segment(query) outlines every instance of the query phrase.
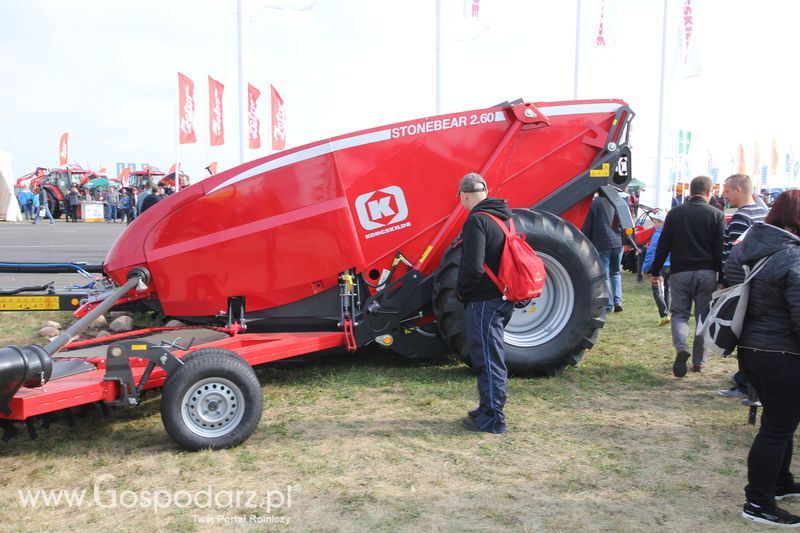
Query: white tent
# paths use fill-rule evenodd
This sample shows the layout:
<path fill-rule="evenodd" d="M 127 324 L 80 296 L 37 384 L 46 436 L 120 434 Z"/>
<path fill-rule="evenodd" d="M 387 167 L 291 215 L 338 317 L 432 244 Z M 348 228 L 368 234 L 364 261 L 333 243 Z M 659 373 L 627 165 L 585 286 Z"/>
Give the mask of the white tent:
<path fill-rule="evenodd" d="M 13 158 L 11 154 L 4 151 L 0 151 L 0 221 L 22 221 L 22 216 L 17 199 L 14 192 Z"/>

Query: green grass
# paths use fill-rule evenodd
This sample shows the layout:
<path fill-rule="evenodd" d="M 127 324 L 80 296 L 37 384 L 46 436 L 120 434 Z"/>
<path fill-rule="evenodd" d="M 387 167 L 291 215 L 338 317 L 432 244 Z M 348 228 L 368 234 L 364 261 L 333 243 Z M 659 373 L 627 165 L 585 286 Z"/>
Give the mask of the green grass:
<path fill-rule="evenodd" d="M 58 423 L 32 442 L 21 436 L 0 447 L 0 521 L 8 529 L 85 529 L 202 531 L 250 526 L 199 523 L 198 516 L 284 516 L 291 519 L 289 526 L 259 524 L 254 529 L 374 531 L 423 530 L 464 531 L 748 531 L 753 529 L 738 517 L 746 474 L 745 459 L 756 428 L 746 425 L 746 408 L 714 394 L 735 370 L 736 360 L 711 360 L 706 371 L 679 380 L 671 377 L 672 352 L 668 327 L 660 329 L 648 283 L 640 284 L 624 274 L 625 312 L 610 315 L 597 345 L 579 365 L 552 379 L 511 379 L 506 410 L 509 431 L 504 437 L 463 432 L 458 421 L 476 402 L 475 380 L 466 367 L 454 361 L 413 361 L 375 350 L 349 356 L 334 356 L 303 367 L 256 369 L 264 391 L 264 414 L 257 432 L 237 449 L 192 454 L 178 450 L 162 429 L 157 396 L 135 409 L 116 410 L 106 419 L 96 413 L 78 420 L 74 429 Z M 267 491 L 292 485 L 298 488 L 290 510 L 172 508 L 158 511 L 52 508 L 22 509 L 16 496 L 19 489 L 91 487 L 102 473 L 115 477 L 107 486 L 122 490 L 239 490 Z M 3 344 L 31 342 L 45 314 L 0 315 L 0 333 Z M 786 507 L 799 513 L 800 502 L 788 502 Z"/>

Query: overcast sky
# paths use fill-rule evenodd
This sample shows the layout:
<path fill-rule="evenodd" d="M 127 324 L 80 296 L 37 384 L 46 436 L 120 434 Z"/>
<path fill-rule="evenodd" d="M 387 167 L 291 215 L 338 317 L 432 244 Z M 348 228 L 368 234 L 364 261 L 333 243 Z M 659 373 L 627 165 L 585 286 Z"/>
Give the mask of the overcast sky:
<path fill-rule="evenodd" d="M 236 0 L 139 0 L 132 2 L 89 0 L 0 0 L 0 149 L 13 153 L 16 176 L 40 166 L 57 166 L 59 135 L 70 132 L 70 161 L 116 171 L 117 162 L 150 163 L 166 169 L 175 161 L 177 71 L 190 76 L 196 83 L 198 144 L 180 146 L 180 158 L 195 181 L 210 160 L 227 169 L 239 162 L 237 135 Z M 435 0 L 317 0 L 309 11 L 265 8 L 290 1 L 244 0 L 247 16 L 245 39 L 245 79 L 261 89 L 262 150 L 247 150 L 246 160 L 268 155 L 269 83 L 281 92 L 287 107 L 287 147 L 386 123 L 434 115 L 434 66 Z M 786 153 L 800 160 L 800 106 L 796 105 L 797 57 L 796 31 L 800 1 L 694 0 L 696 41 L 702 62 L 701 76 L 685 79 L 672 68 L 684 0 L 669 0 L 668 67 L 665 114 L 665 173 L 672 162 L 679 128 L 693 131 L 690 173 L 707 173 L 708 155 L 726 176 L 739 143 L 745 144 L 750 167 L 758 140 L 763 164 L 770 162 L 772 140 L 778 140 L 782 169 Z M 486 107 L 507 100 L 547 101 L 573 99 L 577 0 L 481 0 L 480 21 L 463 20 L 463 0 L 442 0 L 442 113 Z M 599 0 L 582 0 L 579 98 L 625 98 L 637 113 L 633 128 L 634 175 L 655 184 L 663 1 L 659 0 L 606 0 L 609 47 L 594 47 Z M 207 75 L 224 83 L 225 146 L 206 148 Z"/>

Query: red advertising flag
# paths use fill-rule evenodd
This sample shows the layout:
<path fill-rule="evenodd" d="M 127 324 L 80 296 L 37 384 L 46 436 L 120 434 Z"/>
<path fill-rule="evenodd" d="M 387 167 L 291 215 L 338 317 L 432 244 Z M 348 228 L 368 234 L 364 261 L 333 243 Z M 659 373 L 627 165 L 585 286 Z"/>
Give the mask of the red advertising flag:
<path fill-rule="evenodd" d="M 280 95 L 274 87 L 270 84 L 271 93 L 272 127 L 272 150 L 281 150 L 285 148 L 286 134 L 286 118 L 284 102 Z"/>
<path fill-rule="evenodd" d="M 697 20 L 702 21 L 701 14 L 704 5 L 701 0 L 683 0 L 683 4 L 680 23 L 679 57 L 677 62 L 678 72 L 685 78 L 695 77 L 700 75 L 703 67 L 702 48 L 702 40 L 704 36 L 703 32 L 698 33 Z"/>
<path fill-rule="evenodd" d="M 605 0 L 600 0 L 600 7 L 598 29 L 596 37 L 595 42 L 597 46 L 606 46 L 605 35 Z"/>
<path fill-rule="evenodd" d="M 59 165 L 62 166 L 66 165 L 68 161 L 68 133 L 63 133 L 60 139 L 59 148 Z"/>
<path fill-rule="evenodd" d="M 261 94 L 259 90 L 248 83 L 248 126 L 249 148 L 256 149 L 261 147 L 260 128 L 260 122 L 257 113 L 257 101 Z"/>
<path fill-rule="evenodd" d="M 178 72 L 179 88 L 179 143 L 182 144 L 196 143 L 196 136 L 194 126 L 194 114 L 195 110 L 194 89 L 194 84 L 192 80 Z"/>
<path fill-rule="evenodd" d="M 682 43 L 682 48 L 683 54 L 682 61 L 684 64 L 688 63 L 692 34 L 694 23 L 694 18 L 692 10 L 691 0 L 685 0 L 683 10 Z"/>
<path fill-rule="evenodd" d="M 738 147 L 737 156 L 737 173 L 742 174 L 746 174 L 745 151 L 744 146 L 740 143 Z"/>
<path fill-rule="evenodd" d="M 224 145 L 223 105 L 222 103 L 224 87 L 221 83 L 208 76 L 209 88 L 209 142 L 210 146 Z"/>
<path fill-rule="evenodd" d="M 130 176 L 131 170 L 129 167 L 124 167 L 126 168 L 123 168 L 118 177 L 118 179 L 121 183 L 123 187 L 128 187 L 129 185 Z"/>

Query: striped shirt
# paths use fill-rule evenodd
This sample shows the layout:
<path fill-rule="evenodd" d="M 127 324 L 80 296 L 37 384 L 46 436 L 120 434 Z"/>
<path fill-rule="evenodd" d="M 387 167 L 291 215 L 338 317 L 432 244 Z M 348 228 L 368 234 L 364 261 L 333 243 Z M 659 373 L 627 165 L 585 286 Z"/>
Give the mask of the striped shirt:
<path fill-rule="evenodd" d="M 723 270 L 732 246 L 736 241 L 754 222 L 763 221 L 768 212 L 765 208 L 757 204 L 751 204 L 740 208 L 733 214 L 723 234 Z"/>

